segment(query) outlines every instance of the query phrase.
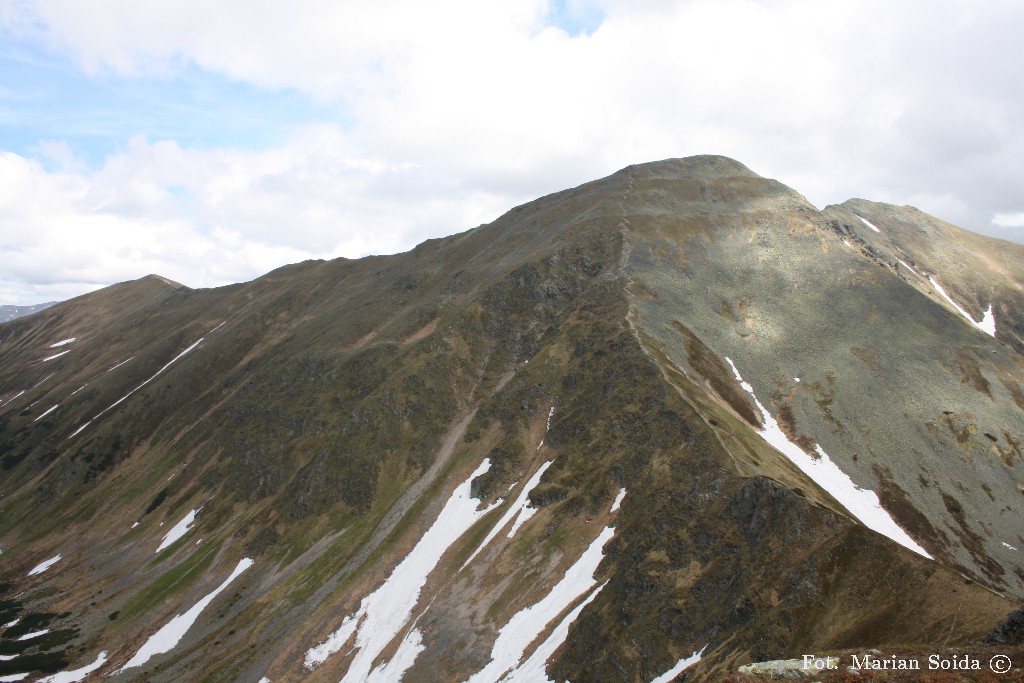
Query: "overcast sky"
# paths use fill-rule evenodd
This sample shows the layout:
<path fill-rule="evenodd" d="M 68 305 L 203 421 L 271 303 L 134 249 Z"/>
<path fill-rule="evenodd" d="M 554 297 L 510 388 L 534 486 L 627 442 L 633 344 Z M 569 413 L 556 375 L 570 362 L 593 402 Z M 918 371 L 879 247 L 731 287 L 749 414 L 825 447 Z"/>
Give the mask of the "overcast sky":
<path fill-rule="evenodd" d="M 911 205 L 978 232 L 1024 242 L 1024 4 L 1018 0 L 351 0 L 231 1 L 209 0 L 0 0 L 0 303 L 29 304 L 72 296 L 154 272 L 197 288 L 248 280 L 280 265 L 311 258 L 391 253 L 492 220 L 516 204 L 602 176 L 631 163 L 704 153 L 725 154 L 798 190 L 819 208 L 854 197 Z"/>

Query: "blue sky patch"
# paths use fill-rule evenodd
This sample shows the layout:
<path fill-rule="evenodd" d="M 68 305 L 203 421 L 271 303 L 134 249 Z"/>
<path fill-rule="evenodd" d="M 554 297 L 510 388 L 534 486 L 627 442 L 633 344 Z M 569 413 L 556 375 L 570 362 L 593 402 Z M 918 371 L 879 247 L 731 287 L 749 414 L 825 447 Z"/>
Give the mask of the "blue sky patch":
<path fill-rule="evenodd" d="M 102 164 L 105 157 L 122 149 L 127 140 L 140 135 L 151 141 L 173 139 L 185 147 L 205 149 L 221 147 L 251 151 L 281 142 L 297 127 L 308 122 L 328 120 L 344 123 L 344 112 L 338 107 L 313 103 L 306 95 L 296 90 L 274 92 L 231 80 L 191 66 L 162 77 L 126 77 L 108 73 L 97 76 L 86 75 L 67 60 L 21 44 L 0 49 L 0 149 L 38 159 L 40 141 L 65 141 L 76 155 L 94 168 Z"/>

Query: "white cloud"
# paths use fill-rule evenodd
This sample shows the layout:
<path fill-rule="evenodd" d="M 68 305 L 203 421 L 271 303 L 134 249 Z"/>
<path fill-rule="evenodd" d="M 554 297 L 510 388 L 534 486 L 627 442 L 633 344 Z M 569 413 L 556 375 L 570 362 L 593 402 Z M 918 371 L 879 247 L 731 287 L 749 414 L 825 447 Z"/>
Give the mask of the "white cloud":
<path fill-rule="evenodd" d="M 571 12 L 605 17 L 592 33 L 573 36 L 544 22 L 550 11 L 545 0 L 475 0 L 248 3 L 243 10 L 225 0 L 100 0 L 85 4 L 68 0 L 0 0 L 0 20 L 12 34 L 47 43 L 99 78 L 149 78 L 190 65 L 261 87 L 304 92 L 338 116 L 338 121 L 303 125 L 283 144 L 257 151 L 197 150 L 172 141 L 133 140 L 96 171 L 73 166 L 66 149 L 51 145 L 45 152 L 60 168 L 50 173 L 26 159 L 4 160 L 22 169 L 24 189 L 9 206 L 49 236 L 14 267 L 0 266 L 0 278 L 37 283 L 39 264 L 78 282 L 142 275 L 144 267 L 195 286 L 247 278 L 292 259 L 401 250 L 426 237 L 467 229 L 522 201 L 610 173 L 629 163 L 700 153 L 723 153 L 792 186 L 820 206 L 854 196 L 910 204 L 968 227 L 1024 238 L 1024 230 L 990 218 L 1024 193 L 1024 97 L 1017 86 L 1024 50 L 1014 32 L 1024 21 L 1024 5 L 1007 0 L 981 4 L 959 0 L 890 3 L 879 0 L 632 0 L 571 1 Z M 52 261 L 68 225 L 78 230 L 67 253 L 96 257 L 90 265 Z"/>
<path fill-rule="evenodd" d="M 65 298 L 103 285 L 155 272 L 191 286 L 213 286 L 250 279 L 281 265 L 306 259 L 398 252 L 431 235 L 455 232 L 477 224 L 501 210 L 491 198 L 477 192 L 468 203 L 463 196 L 433 195 L 423 182 L 413 182 L 401 197 L 390 188 L 418 172 L 417 168 L 390 167 L 346 155 L 344 137 L 337 128 L 320 126 L 302 132 L 282 147 L 253 152 L 184 150 L 175 143 L 133 139 L 122 153 L 110 157 L 102 168 L 89 172 L 48 172 L 38 163 L 11 153 L 0 153 L 0 301 L 33 301 L 44 298 Z"/>
<path fill-rule="evenodd" d="M 1024 228 L 1024 212 L 1016 212 L 1014 213 L 997 213 L 992 219 L 992 224 L 1004 228 Z"/>

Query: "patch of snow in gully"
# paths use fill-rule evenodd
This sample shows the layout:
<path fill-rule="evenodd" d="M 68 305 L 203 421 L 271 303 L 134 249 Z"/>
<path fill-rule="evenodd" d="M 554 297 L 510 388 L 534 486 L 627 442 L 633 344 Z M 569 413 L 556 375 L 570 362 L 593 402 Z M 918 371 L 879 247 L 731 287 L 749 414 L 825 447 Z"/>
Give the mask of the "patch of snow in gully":
<path fill-rule="evenodd" d="M 928 280 L 940 295 L 949 303 L 973 326 L 991 336 L 995 338 L 996 330 L 996 324 L 993 312 L 993 304 L 989 305 L 988 309 L 985 313 L 981 322 L 975 321 L 972 316 L 954 301 L 949 296 L 937 281 L 928 275 Z"/>
<path fill-rule="evenodd" d="M 917 271 L 911 266 L 905 262 L 901 259 L 897 259 L 897 261 L 910 271 L 916 273 Z"/>
<path fill-rule="evenodd" d="M 582 595 L 593 589 L 597 582 L 593 575 L 603 557 L 603 548 L 614 535 L 614 527 L 605 527 L 599 535 L 544 598 L 514 615 L 500 631 L 491 651 L 491 662 L 483 669 L 471 677 L 467 683 L 495 683 L 511 669 L 517 669 L 527 648 L 553 619 L 557 618 L 565 609 Z"/>
<path fill-rule="evenodd" d="M 66 345 L 72 343 L 78 338 L 73 337 L 68 339 L 63 340 L 50 345 L 49 348 L 55 348 Z"/>
<path fill-rule="evenodd" d="M 0 683 L 5 683 L 19 681 L 23 680 L 29 676 L 29 673 L 19 673 L 15 674 L 0 676 Z"/>
<path fill-rule="evenodd" d="M 66 350 L 42 359 L 44 362 L 52 360 L 60 357 L 70 352 L 71 349 Z"/>
<path fill-rule="evenodd" d="M 21 636 L 16 639 L 18 641 L 24 641 L 32 639 L 49 633 L 49 628 L 40 630 L 28 633 Z"/>
<path fill-rule="evenodd" d="M 651 683 L 669 683 L 675 679 L 682 671 L 700 661 L 702 655 L 707 646 L 706 644 L 701 650 L 692 654 L 688 657 L 681 660 L 668 671 L 651 681 Z"/>
<path fill-rule="evenodd" d="M 124 361 L 118 363 L 107 370 L 108 373 L 134 359 L 134 355 L 128 359 Z"/>
<path fill-rule="evenodd" d="M 186 612 L 175 617 L 148 639 L 138 651 L 117 673 L 145 664 L 152 656 L 168 652 L 176 646 L 194 623 L 205 608 L 236 578 L 253 565 L 253 560 L 249 558 L 242 558 L 229 577 L 217 588 L 207 595 Z"/>
<path fill-rule="evenodd" d="M 4 403 L 0 404 L 0 407 L 6 406 L 9 403 L 18 398 L 26 393 L 26 390 L 21 390 L 20 392 L 6 401 Z"/>
<path fill-rule="evenodd" d="M 429 575 L 451 545 L 456 541 L 480 518 L 496 506 L 490 506 L 482 510 L 477 509 L 480 501 L 470 495 L 471 481 L 490 469 L 490 459 L 484 459 L 480 466 L 456 488 L 433 524 L 380 587 L 362 600 L 357 611 L 344 619 L 340 627 L 324 642 L 307 651 L 304 661 L 306 668 L 314 669 L 342 648 L 354 635 L 355 639 L 353 647 L 356 652 L 343 681 L 366 681 L 374 661 L 408 622 Z M 399 680 L 401 672 L 391 671 L 398 676 L 391 680 Z"/>
<path fill-rule="evenodd" d="M 45 417 L 58 408 L 59 408 L 59 404 L 55 404 L 50 408 L 33 420 L 37 422 Z"/>
<path fill-rule="evenodd" d="M 43 562 L 38 565 L 29 572 L 28 576 L 36 575 L 45 572 L 55 564 L 62 559 L 62 555 L 58 553 L 58 555 Z"/>
<path fill-rule="evenodd" d="M 555 627 L 550 635 L 543 641 L 525 661 L 502 679 L 502 683 L 555 683 L 546 675 L 546 668 L 547 662 L 554 653 L 567 639 L 569 628 L 583 610 L 597 595 L 604 588 L 604 583 L 595 589 L 578 605 Z"/>
<path fill-rule="evenodd" d="M 422 642 L 422 634 L 417 628 L 413 628 L 405 637 L 391 660 L 378 666 L 366 679 L 366 683 L 394 683 L 401 680 L 405 673 L 412 665 L 419 654 L 425 647 Z"/>
<path fill-rule="evenodd" d="M 880 504 L 877 496 L 873 491 L 861 488 L 852 482 L 849 476 L 830 460 L 829 456 L 816 443 L 815 448 L 819 458 L 813 458 L 789 440 L 776 421 L 758 400 L 751 385 L 744 381 L 732 360 L 725 357 L 741 387 L 750 394 L 762 416 L 764 427 L 758 434 L 768 443 L 782 453 L 822 488 L 830 494 L 864 525 L 928 559 L 934 559 L 900 527 Z"/>
<path fill-rule="evenodd" d="M 80 427 L 72 434 L 68 438 L 72 438 L 81 432 L 95 420 L 124 401 L 137 391 L 149 383 L 163 372 L 174 363 L 194 349 L 205 339 L 200 338 L 170 361 L 166 364 L 151 377 L 133 389 L 120 399 L 102 411 L 93 418 Z"/>
<path fill-rule="evenodd" d="M 881 233 L 881 230 L 876 226 L 861 216 L 857 215 L 858 218 L 868 227 L 877 233 Z"/>
<path fill-rule="evenodd" d="M 626 494 L 626 488 L 620 488 L 620 490 L 615 498 L 611 507 L 610 512 L 614 512 L 618 510 L 620 506 L 622 500 Z"/>
<path fill-rule="evenodd" d="M 157 553 L 168 547 L 187 533 L 191 529 L 197 513 L 202 508 L 198 508 L 192 510 L 172 528 L 164 537 L 156 552 Z"/>
<path fill-rule="evenodd" d="M 545 437 L 550 429 L 551 423 L 552 418 L 555 411 L 555 407 L 551 406 L 546 420 Z M 536 449 L 538 452 L 544 443 L 544 438 L 542 437 Z"/>
<path fill-rule="evenodd" d="M 535 513 L 536 509 L 530 507 L 528 498 L 529 494 L 538 484 L 542 475 L 553 461 L 546 461 L 534 474 L 523 487 L 515 502 L 511 505 L 498 522 L 490 531 L 483 541 L 474 551 L 461 567 L 460 571 L 470 564 L 473 560 L 513 518 L 520 517 L 516 520 L 516 524 L 508 534 L 508 538 L 512 537 L 519 526 Z"/>
<path fill-rule="evenodd" d="M 72 394 L 69 395 L 72 396 L 76 394 L 83 389 L 89 384 L 87 383 L 70 393 Z"/>
<path fill-rule="evenodd" d="M 72 671 L 58 673 L 38 680 L 37 683 L 77 683 L 81 681 L 94 671 L 100 668 L 107 661 L 107 651 L 102 651 L 94 662 L 82 668 Z"/>

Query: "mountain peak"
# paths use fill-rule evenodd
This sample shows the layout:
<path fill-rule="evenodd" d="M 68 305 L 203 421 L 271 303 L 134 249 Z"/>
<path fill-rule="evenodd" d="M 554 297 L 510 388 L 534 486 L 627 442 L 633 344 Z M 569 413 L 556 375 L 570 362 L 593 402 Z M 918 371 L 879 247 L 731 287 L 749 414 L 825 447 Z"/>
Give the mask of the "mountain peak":
<path fill-rule="evenodd" d="M 739 162 L 723 155 L 704 154 L 686 157 L 672 158 L 628 166 L 620 172 L 636 171 L 652 177 L 684 179 L 718 179 L 738 176 L 755 177 L 761 177 Z"/>

